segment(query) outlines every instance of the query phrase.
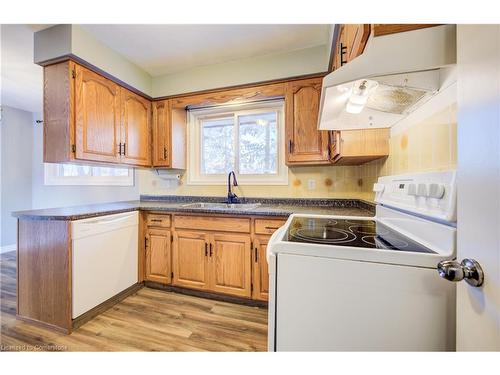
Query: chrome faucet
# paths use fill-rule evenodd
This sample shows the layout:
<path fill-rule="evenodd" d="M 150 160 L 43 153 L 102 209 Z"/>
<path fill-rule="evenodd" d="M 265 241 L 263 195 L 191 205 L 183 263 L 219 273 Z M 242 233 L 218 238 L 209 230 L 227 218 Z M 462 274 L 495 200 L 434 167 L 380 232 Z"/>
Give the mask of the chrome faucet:
<path fill-rule="evenodd" d="M 231 191 L 231 176 L 233 176 L 233 186 L 238 186 L 238 185 L 234 170 L 228 173 L 228 189 L 227 202 L 228 204 L 239 203 L 237 195 Z"/>

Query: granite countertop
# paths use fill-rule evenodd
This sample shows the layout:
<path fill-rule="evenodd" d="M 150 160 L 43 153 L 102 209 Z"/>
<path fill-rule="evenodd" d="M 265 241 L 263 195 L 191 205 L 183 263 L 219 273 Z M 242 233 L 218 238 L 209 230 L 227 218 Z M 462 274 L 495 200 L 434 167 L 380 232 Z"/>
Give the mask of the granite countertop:
<path fill-rule="evenodd" d="M 185 207 L 187 203 L 206 202 L 215 202 L 219 203 L 224 201 L 224 197 L 168 196 L 141 196 L 141 200 L 133 201 L 127 201 L 99 204 L 74 206 L 59 208 L 53 208 L 15 212 L 11 215 L 23 220 L 76 220 L 105 215 L 139 210 L 150 211 L 160 211 L 182 213 L 203 213 L 251 216 L 288 216 L 293 213 L 350 216 L 362 216 L 369 217 L 374 215 L 374 207 L 373 203 L 355 199 L 281 199 L 259 198 L 243 198 L 241 203 L 261 203 L 255 208 L 201 208 Z"/>

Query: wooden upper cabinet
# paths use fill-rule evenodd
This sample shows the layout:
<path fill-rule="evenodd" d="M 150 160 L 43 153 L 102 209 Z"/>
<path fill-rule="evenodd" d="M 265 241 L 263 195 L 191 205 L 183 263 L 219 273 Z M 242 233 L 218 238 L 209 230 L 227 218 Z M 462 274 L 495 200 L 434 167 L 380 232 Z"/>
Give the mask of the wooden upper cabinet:
<path fill-rule="evenodd" d="M 374 24 L 373 27 L 374 37 L 409 31 L 417 30 L 419 29 L 438 26 L 442 24 Z"/>
<path fill-rule="evenodd" d="M 146 271 L 145 278 L 146 280 L 165 284 L 171 283 L 171 233 L 169 230 L 148 228 L 147 235 L 146 258 Z"/>
<path fill-rule="evenodd" d="M 286 83 L 285 92 L 285 117 L 286 139 L 286 165 L 307 165 L 328 164 L 328 131 L 317 131 L 317 124 L 322 82 L 322 78 L 315 78 L 304 80 L 294 81 Z"/>
<path fill-rule="evenodd" d="M 347 54 L 347 62 L 351 61 L 355 58 L 362 54 L 366 45 L 370 32 L 371 28 L 369 24 L 347 24 L 346 27 Z"/>
<path fill-rule="evenodd" d="M 72 61 L 66 61 L 44 67 L 44 162 L 56 163 L 89 161 L 116 164 L 122 163 L 140 166 L 151 166 L 151 147 L 150 143 L 151 119 L 151 102 L 144 98 L 118 85 L 101 75 Z"/>
<path fill-rule="evenodd" d="M 331 153 L 332 162 L 339 165 L 359 165 L 389 155 L 389 146 L 390 128 L 382 128 L 380 129 L 363 129 L 357 130 L 331 131 Z"/>
<path fill-rule="evenodd" d="M 75 70 L 76 77 L 75 92 L 76 158 L 83 160 L 110 162 L 119 162 L 120 158 L 118 147 L 120 134 L 120 88 L 111 81 L 77 64 Z"/>
<path fill-rule="evenodd" d="M 169 100 L 164 100 L 162 101 L 153 102 L 153 166 L 158 167 L 170 167 L 170 132 L 169 130 L 170 126 L 170 121 Z"/>
<path fill-rule="evenodd" d="M 332 56 L 333 62 L 331 65 L 331 70 L 337 69 L 346 64 L 363 53 L 365 47 L 371 31 L 371 24 L 340 24 L 336 40 L 332 46 L 333 50 Z"/>
<path fill-rule="evenodd" d="M 121 114 L 121 149 L 122 155 L 121 162 L 134 165 L 147 166 L 151 166 L 150 132 L 151 110 L 151 102 L 132 92 L 124 88 L 121 88 L 121 105 L 122 109 Z"/>
<path fill-rule="evenodd" d="M 212 234 L 211 248 L 209 253 L 210 265 L 210 289 L 215 292 L 219 292 L 244 297 L 251 297 L 251 243 L 249 235 L 240 235 L 216 233 Z"/>
<path fill-rule="evenodd" d="M 173 107 L 172 101 L 167 100 L 153 102 L 153 166 L 158 167 L 182 169 L 186 169 L 186 140 L 187 118 L 187 112 L 183 106 Z"/>

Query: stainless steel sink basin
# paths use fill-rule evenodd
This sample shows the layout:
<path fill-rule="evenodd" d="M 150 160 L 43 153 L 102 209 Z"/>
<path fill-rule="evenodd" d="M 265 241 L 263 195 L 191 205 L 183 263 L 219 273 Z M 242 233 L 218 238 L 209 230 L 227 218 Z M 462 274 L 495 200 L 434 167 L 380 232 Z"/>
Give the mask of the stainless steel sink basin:
<path fill-rule="evenodd" d="M 225 210 L 229 209 L 232 210 L 249 210 L 257 207 L 261 205 L 260 203 L 242 203 L 232 204 L 224 203 L 202 202 L 197 202 L 195 203 L 190 203 L 182 205 L 182 207 L 194 209 L 204 209 Z"/>

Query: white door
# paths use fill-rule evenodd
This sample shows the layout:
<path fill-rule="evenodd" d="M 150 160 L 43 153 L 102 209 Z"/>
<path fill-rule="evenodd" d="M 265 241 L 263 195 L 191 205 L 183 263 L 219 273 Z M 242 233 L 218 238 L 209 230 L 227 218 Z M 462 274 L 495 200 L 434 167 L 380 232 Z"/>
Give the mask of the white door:
<path fill-rule="evenodd" d="M 458 27 L 457 47 L 458 53 L 458 170 L 457 178 L 458 186 L 458 247 L 457 259 L 474 258 L 483 268 L 485 277 L 483 286 L 474 288 L 462 281 L 457 284 L 457 350 L 462 351 L 476 350 L 483 351 L 500 351 L 500 25 L 466 25 Z"/>

